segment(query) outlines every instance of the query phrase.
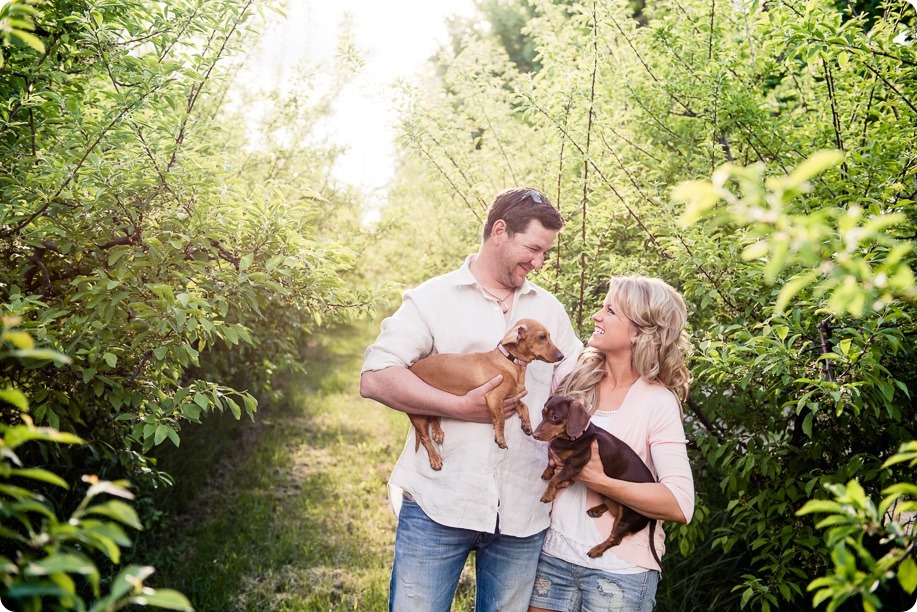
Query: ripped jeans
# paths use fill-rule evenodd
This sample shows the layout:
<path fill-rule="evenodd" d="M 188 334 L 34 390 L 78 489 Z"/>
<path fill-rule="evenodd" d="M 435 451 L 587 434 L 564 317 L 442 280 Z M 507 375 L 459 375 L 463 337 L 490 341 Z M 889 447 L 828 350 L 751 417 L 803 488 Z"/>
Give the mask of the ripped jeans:
<path fill-rule="evenodd" d="M 430 519 L 413 499 L 405 497 L 401 507 L 396 535 L 394 562 L 391 579 L 389 609 L 395 612 L 449 612 L 459 579 L 469 553 L 473 550 L 476 556 L 476 598 L 475 610 L 479 612 L 525 612 L 528 606 L 539 555 L 545 535 L 544 531 L 528 537 L 515 537 L 444 526 Z"/>
<path fill-rule="evenodd" d="M 661 573 L 654 570 L 631 574 L 618 574 L 582 567 L 543 553 L 539 561 L 531 602 L 532 607 L 569 612 L 651 612 L 655 604 L 655 596 Z"/>

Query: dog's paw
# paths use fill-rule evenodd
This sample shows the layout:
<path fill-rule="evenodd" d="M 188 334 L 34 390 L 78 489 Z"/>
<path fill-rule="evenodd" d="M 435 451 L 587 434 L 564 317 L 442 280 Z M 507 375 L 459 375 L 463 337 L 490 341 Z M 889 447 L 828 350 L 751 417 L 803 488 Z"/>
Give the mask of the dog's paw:
<path fill-rule="evenodd" d="M 608 509 L 605 504 L 601 504 L 591 508 L 587 510 L 587 515 L 593 518 L 599 517 L 603 515 Z"/>
<path fill-rule="evenodd" d="M 600 557 L 604 554 L 605 550 L 601 545 L 597 545 L 599 546 L 594 547 L 588 551 L 587 555 L 591 558 L 596 558 Z"/>

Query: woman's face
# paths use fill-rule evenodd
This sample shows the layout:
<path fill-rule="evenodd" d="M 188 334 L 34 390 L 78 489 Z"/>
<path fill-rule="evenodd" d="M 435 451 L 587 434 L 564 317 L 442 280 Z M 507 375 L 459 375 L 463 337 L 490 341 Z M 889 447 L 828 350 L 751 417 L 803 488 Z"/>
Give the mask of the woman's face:
<path fill-rule="evenodd" d="M 616 311 L 615 304 L 612 294 L 610 292 L 606 297 L 601 308 L 592 317 L 595 323 L 595 331 L 587 341 L 588 345 L 607 354 L 630 354 L 638 334 L 638 330 L 631 321 Z"/>

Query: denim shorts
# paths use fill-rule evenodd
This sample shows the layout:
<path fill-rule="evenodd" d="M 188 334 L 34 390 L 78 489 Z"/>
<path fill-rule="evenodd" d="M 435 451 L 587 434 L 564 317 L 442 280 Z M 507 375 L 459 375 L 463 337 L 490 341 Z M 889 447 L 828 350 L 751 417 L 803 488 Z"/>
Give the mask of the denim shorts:
<path fill-rule="evenodd" d="M 632 574 L 618 574 L 582 567 L 541 552 L 530 605 L 534 607 L 567 612 L 579 611 L 588 612 L 650 612 L 655 604 L 655 596 L 661 573 L 653 570 Z"/>

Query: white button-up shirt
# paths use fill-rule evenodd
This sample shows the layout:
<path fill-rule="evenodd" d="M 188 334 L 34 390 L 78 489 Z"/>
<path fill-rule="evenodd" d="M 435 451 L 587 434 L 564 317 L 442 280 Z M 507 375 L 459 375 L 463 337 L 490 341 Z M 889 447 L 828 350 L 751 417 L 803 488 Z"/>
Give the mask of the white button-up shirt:
<path fill-rule="evenodd" d="M 499 533 L 519 537 L 530 536 L 548 527 L 550 505 L 539 501 L 546 485 L 540 477 L 547 464 L 547 444 L 524 434 L 517 414 L 506 421 L 505 433 L 508 449 L 496 446 L 492 425 L 442 418 L 445 439 L 440 448 L 444 464 L 441 471 L 433 471 L 423 447 L 415 452 L 415 429 L 410 428 L 405 446 L 388 483 L 395 513 L 399 511 L 402 491 L 408 491 L 428 516 L 440 524 L 494 534 L 499 522 Z M 533 429 L 541 422 L 541 411 L 553 387 L 571 370 L 584 346 L 574 331 L 562 304 L 550 293 L 527 280 L 516 292 L 508 324 L 494 297 L 486 295 L 470 271 L 471 254 L 461 268 L 428 281 L 403 295 L 403 303 L 396 313 L 383 321 L 380 336 L 366 351 L 362 371 L 377 371 L 393 366 L 407 367 L 428 354 L 485 352 L 494 349 L 513 323 L 523 318 L 532 318 L 544 324 L 566 359 L 553 365 L 536 360 L 527 366 L 524 403 L 528 406 Z"/>

